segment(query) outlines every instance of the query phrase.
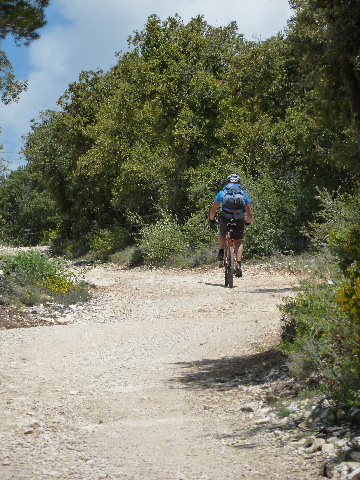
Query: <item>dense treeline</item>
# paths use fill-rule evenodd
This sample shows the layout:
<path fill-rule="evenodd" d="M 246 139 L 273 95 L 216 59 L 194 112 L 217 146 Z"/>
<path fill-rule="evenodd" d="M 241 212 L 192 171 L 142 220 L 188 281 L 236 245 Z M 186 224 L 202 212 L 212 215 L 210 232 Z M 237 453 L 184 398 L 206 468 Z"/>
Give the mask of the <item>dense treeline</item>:
<path fill-rule="evenodd" d="M 142 30 L 129 39 L 130 51 L 119 55 L 118 63 L 108 72 L 82 72 L 78 82 L 71 84 L 60 100 L 61 111 L 47 111 L 35 122 L 26 142 L 25 152 L 30 170 L 40 176 L 56 202 L 62 220 L 57 232 L 59 245 L 78 254 L 87 249 L 99 232 L 107 232 L 114 240 L 123 232 L 122 244 L 133 242 L 144 227 L 167 217 L 182 227 L 190 222 L 203 226 L 214 194 L 229 171 L 239 171 L 255 199 L 254 206 L 259 211 L 251 235 L 252 254 L 288 249 L 297 251 L 304 246 L 304 239 L 299 233 L 317 207 L 316 193 L 318 188 L 337 190 L 340 186 L 349 190 L 359 172 L 359 154 L 354 125 L 344 86 L 324 90 L 333 80 L 327 70 L 319 67 L 314 75 L 314 64 L 301 45 L 304 39 L 296 21 L 286 37 L 279 35 L 264 42 L 246 41 L 238 31 L 235 23 L 219 28 L 211 27 L 199 16 L 185 25 L 178 16 L 163 22 L 153 15 Z M 303 49 L 304 55 L 298 55 L 299 48 Z"/>

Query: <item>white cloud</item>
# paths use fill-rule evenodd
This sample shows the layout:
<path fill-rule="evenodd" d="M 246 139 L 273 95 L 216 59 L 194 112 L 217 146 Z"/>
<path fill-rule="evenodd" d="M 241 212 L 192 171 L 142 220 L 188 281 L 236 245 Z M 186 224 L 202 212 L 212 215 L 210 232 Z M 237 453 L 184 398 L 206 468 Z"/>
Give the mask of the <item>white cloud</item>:
<path fill-rule="evenodd" d="M 28 48 L 31 69 L 28 74 L 28 90 L 21 95 L 19 102 L 7 106 L 0 104 L 0 111 L 2 135 L 1 142 L 7 151 L 18 151 L 21 147 L 21 136 L 29 132 L 31 118 L 38 116 L 39 112 L 48 108 L 56 108 L 56 101 L 66 89 L 69 83 L 76 81 L 80 72 L 84 70 L 109 69 L 116 61 L 115 52 L 128 50 L 127 39 L 134 31 L 143 29 L 149 15 L 156 14 L 163 20 L 178 13 L 185 23 L 197 15 L 203 15 L 208 23 L 215 26 L 226 25 L 232 21 L 236 21 L 240 32 L 247 38 L 267 38 L 284 28 L 291 15 L 291 11 L 287 0 L 214 0 L 184 0 L 180 2 L 173 0 L 133 0 L 130 4 L 124 0 L 53 0 L 51 4 L 52 11 L 51 20 L 47 28 L 40 32 L 41 38 Z"/>

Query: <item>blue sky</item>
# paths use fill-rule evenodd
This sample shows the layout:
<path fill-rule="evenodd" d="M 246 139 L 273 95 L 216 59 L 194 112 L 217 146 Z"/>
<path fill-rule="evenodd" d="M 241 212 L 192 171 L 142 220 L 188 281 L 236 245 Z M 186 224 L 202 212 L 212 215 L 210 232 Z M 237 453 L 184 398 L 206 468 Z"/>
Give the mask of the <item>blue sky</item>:
<path fill-rule="evenodd" d="M 40 112 L 47 109 L 58 109 L 56 102 L 70 83 L 76 81 L 81 71 L 102 69 L 107 70 L 116 63 L 116 52 L 128 50 L 127 39 L 135 30 L 142 30 L 149 15 L 156 14 L 163 20 L 178 13 L 185 23 L 197 15 L 204 15 L 205 21 L 214 26 L 226 25 L 232 21 L 237 21 L 239 31 L 248 39 L 266 39 L 284 29 L 292 13 L 287 0 L 181 0 L 134 0 L 130 2 L 122 0 L 52 0 L 46 10 L 47 26 L 39 31 L 41 37 L 29 47 L 16 47 L 10 37 L 2 45 L 14 67 L 17 78 L 28 78 L 28 90 L 22 93 L 18 102 L 7 105 L 0 104 L 0 142 L 3 146 L 0 156 L 9 161 L 9 168 L 13 169 L 25 164 L 25 159 L 21 156 L 22 136 L 30 132 L 31 119 L 37 118 Z"/>

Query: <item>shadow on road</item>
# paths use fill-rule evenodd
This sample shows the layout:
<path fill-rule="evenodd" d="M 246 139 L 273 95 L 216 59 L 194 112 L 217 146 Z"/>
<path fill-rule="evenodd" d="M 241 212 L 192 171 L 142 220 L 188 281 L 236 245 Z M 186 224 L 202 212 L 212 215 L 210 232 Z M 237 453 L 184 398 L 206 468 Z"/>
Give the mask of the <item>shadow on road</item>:
<path fill-rule="evenodd" d="M 255 293 L 253 294 L 263 293 L 267 294 L 268 293 L 278 294 L 295 291 L 293 287 L 280 287 L 278 288 L 261 288 L 249 290 L 246 290 L 246 293 Z M 198 283 L 203 284 L 209 286 L 227 288 L 224 284 L 199 281 Z M 234 285 L 233 289 L 234 288 L 241 288 L 241 279 L 238 285 Z"/>
<path fill-rule="evenodd" d="M 220 287 L 225 288 L 230 288 L 224 285 L 226 284 L 213 283 L 205 282 L 197 282 L 203 284 L 204 284 L 208 286 Z M 237 288 L 237 287 L 235 284 L 233 288 Z"/>
<path fill-rule="evenodd" d="M 260 288 L 251 290 L 247 290 L 246 293 L 272 293 L 276 294 L 281 293 L 290 292 L 294 291 L 294 288 L 292 287 L 282 287 L 278 288 Z"/>
<path fill-rule="evenodd" d="M 285 376 L 287 372 L 286 357 L 280 352 L 275 349 L 271 349 L 264 352 L 248 355 L 233 357 L 228 357 L 217 359 L 204 359 L 199 361 L 189 362 L 180 362 L 176 363 L 181 372 L 178 377 L 171 379 L 171 382 L 179 383 L 187 388 L 196 389 L 230 389 L 235 388 L 239 385 L 257 385 L 266 383 L 270 381 L 275 381 Z"/>

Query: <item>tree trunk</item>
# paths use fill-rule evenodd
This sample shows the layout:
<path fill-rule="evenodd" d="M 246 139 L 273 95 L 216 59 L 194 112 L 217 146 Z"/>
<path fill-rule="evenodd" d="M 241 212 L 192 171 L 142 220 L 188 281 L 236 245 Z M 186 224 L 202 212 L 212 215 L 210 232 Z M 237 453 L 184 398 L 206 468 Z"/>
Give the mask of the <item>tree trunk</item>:
<path fill-rule="evenodd" d="M 340 63 L 342 81 L 343 81 L 353 117 L 354 121 L 355 130 L 357 138 L 359 151 L 359 157 L 360 155 L 360 86 L 359 79 L 357 78 L 353 64 L 350 62 L 349 58 L 344 56 L 339 59 Z"/>

